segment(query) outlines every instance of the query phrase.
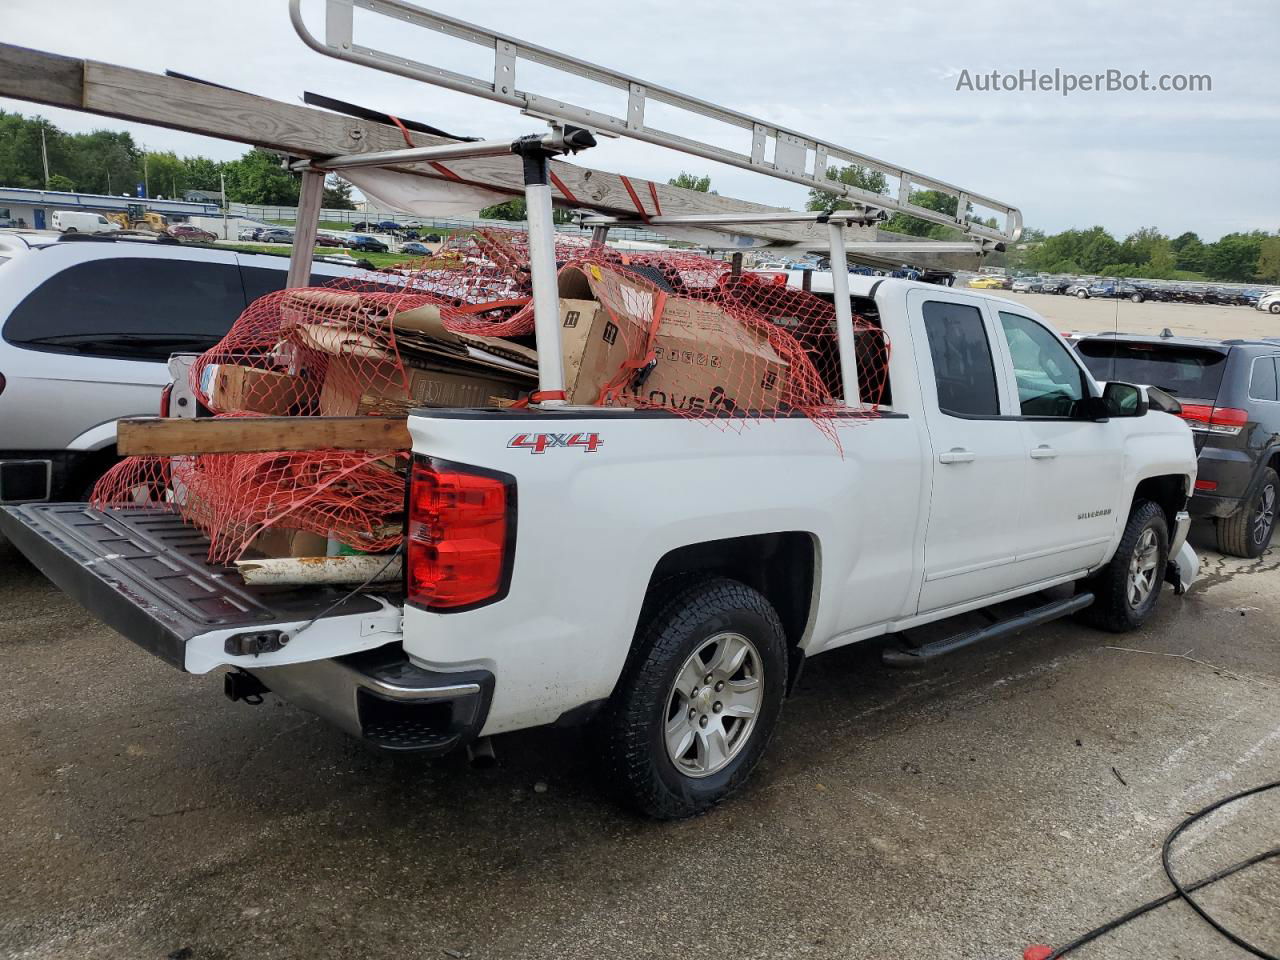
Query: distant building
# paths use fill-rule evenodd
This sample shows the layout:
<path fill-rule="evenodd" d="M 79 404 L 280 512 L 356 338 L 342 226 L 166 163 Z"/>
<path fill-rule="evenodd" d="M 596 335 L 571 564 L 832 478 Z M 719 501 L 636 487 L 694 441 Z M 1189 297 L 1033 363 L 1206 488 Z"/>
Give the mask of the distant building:
<path fill-rule="evenodd" d="M 213 203 L 221 207 L 223 200 L 223 194 L 219 191 L 212 191 L 191 189 L 183 192 L 183 201 L 192 202 Z"/>
<path fill-rule="evenodd" d="M 127 212 L 131 206 L 140 206 L 145 210 L 162 214 L 171 222 L 182 222 L 193 216 L 219 216 L 221 211 L 218 203 L 205 200 L 198 201 L 145 199 L 128 196 L 117 196 L 41 190 L 11 187 L 0 187 L 0 227 L 23 227 L 37 229 L 50 229 L 52 212 L 56 210 L 72 210 L 102 212 Z"/>

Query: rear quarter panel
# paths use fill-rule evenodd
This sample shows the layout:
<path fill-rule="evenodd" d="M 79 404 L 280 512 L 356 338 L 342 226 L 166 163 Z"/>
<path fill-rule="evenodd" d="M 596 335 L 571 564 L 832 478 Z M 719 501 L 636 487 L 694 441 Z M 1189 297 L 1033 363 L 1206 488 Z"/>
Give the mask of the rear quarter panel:
<path fill-rule="evenodd" d="M 434 613 L 412 607 L 405 609 L 404 647 L 413 658 L 437 670 L 482 667 L 495 673 L 497 682 L 486 734 L 552 722 L 568 709 L 609 696 L 624 665 L 651 574 L 662 556 L 683 545 L 760 533 L 799 531 L 810 534 L 815 544 L 816 598 L 804 644 L 819 647 L 832 635 L 903 614 L 915 593 L 915 529 L 922 495 L 919 423 L 909 418 L 840 421 L 838 445 L 811 422 L 798 418 L 741 425 L 628 412 L 553 415 L 519 412 L 421 411 L 409 420 L 415 452 L 510 473 L 517 479 L 518 522 L 510 592 L 500 601 L 468 612 Z M 543 432 L 599 434 L 600 448 L 592 454 L 581 447 L 555 446 L 540 454 L 508 445 L 514 436 Z"/>

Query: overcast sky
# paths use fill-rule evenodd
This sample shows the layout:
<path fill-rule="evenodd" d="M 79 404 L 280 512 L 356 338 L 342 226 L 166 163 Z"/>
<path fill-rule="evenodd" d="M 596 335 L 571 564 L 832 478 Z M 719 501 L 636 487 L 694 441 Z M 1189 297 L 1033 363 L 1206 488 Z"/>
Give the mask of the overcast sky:
<path fill-rule="evenodd" d="M 430 0 L 434 9 L 818 136 L 1019 206 L 1027 224 L 1051 231 L 1101 224 L 1120 236 L 1148 224 L 1174 234 L 1190 229 L 1210 240 L 1230 231 L 1280 228 L 1280 6 L 1273 0 L 1236 0 L 1230 4 L 1172 0 L 1156 5 L 1071 0 L 1013 3 L 1008 0 L 904 0 L 898 3 L 660 0 L 637 3 L 577 0 L 531 3 L 512 0 Z M 8 42 L 155 71 L 168 68 L 293 103 L 308 89 L 486 139 L 535 131 L 539 124 L 507 107 L 334 61 L 308 50 L 292 31 L 284 0 L 2 0 L 0 36 Z M 663 180 L 683 169 L 710 173 L 719 193 L 795 208 L 805 201 L 804 188 L 621 139 L 583 156 L 588 165 Z M 961 74 L 1055 70 L 1080 73 L 1210 74 L 1212 92 L 957 92 Z M 243 146 L 0 98 L 0 109 L 42 113 L 67 130 L 127 127 L 147 148 L 234 158 Z M 480 48 L 401 24 L 362 40 L 422 60 L 483 76 L 493 59 Z M 521 64 L 516 83 L 523 89 L 620 112 L 623 96 L 587 99 L 579 85 L 555 83 L 539 69 Z M 308 21 L 321 34 L 321 3 L 307 0 Z M 675 132 L 701 133 L 698 123 L 670 122 Z M 750 144 L 729 139 L 723 145 L 746 151 Z"/>

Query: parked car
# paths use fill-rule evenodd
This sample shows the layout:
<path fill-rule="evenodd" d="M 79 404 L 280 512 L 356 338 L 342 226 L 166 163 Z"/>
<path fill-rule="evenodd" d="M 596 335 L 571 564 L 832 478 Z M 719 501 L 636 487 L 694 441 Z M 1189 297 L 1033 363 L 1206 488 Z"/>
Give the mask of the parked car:
<path fill-rule="evenodd" d="M 1220 551 L 1239 557 L 1256 557 L 1266 550 L 1272 537 L 1280 490 L 1280 394 L 1277 389 L 1276 363 L 1280 363 L 1280 342 L 1200 339 L 1187 337 L 1104 334 L 1078 340 L 1076 349 L 1094 376 L 1103 381 L 1113 379 L 1156 386 L 1177 398 L 1194 437 L 1200 466 L 1189 508 L 1193 517 L 1213 520 Z"/>
<path fill-rule="evenodd" d="M 346 246 L 345 241 L 340 238 L 328 233 L 318 232 L 316 236 L 315 245 L 322 247 L 342 247 Z"/>
<path fill-rule="evenodd" d="M 1038 282 L 1033 278 L 1025 277 L 1021 277 L 1013 280 L 1010 288 L 1012 292 L 1020 292 L 1024 293 L 1039 292 L 1039 287 Z"/>
<path fill-rule="evenodd" d="M 292 244 L 294 239 L 294 234 L 292 230 L 277 227 L 262 230 L 259 235 L 258 240 L 264 243 L 273 243 Z"/>
<path fill-rule="evenodd" d="M 1128 282 L 1111 280 L 1103 280 L 1089 284 L 1085 289 L 1086 298 L 1111 299 L 1127 299 L 1136 303 L 1141 303 L 1145 298 L 1143 291 Z"/>
<path fill-rule="evenodd" d="M 376 229 L 377 225 L 376 223 L 362 221 L 352 224 L 351 229 L 355 233 L 370 231 Z"/>
<path fill-rule="evenodd" d="M 401 252 L 426 256 L 432 253 L 431 249 L 423 243 L 415 241 L 411 241 L 402 245 Z"/>
<path fill-rule="evenodd" d="M 51 225 L 53 229 L 63 233 L 84 233 L 91 234 L 115 232 L 121 230 L 120 224 L 99 213 L 84 211 L 54 211 L 51 218 Z"/>
<path fill-rule="evenodd" d="M 386 220 L 377 223 L 374 227 L 379 231 L 386 232 L 395 232 L 404 228 L 401 224 L 392 220 Z"/>
<path fill-rule="evenodd" d="M 1185 541 L 1196 454 L 1185 422 L 1150 408 L 1144 388 L 1112 381 L 1103 391 L 1051 327 L 1025 307 L 981 295 L 894 278 L 852 278 L 858 314 L 879 318 L 893 347 L 886 369 L 894 412 L 843 432 L 840 445 L 803 418 L 764 419 L 747 430 L 708 430 L 681 417 L 620 415 L 618 410 L 415 409 L 408 417 L 414 458 L 405 499 L 406 579 L 369 594 L 353 590 L 340 610 L 331 587 L 251 589 L 199 558 L 199 535 L 166 512 L 37 505 L 0 510 L 3 533 L 63 589 L 155 655 L 194 673 L 230 667 L 226 690 L 255 697 L 268 687 L 386 750 L 441 754 L 489 734 L 552 724 L 590 723 L 594 752 L 610 791 L 647 815 L 672 819 L 705 811 L 745 780 L 765 749 L 802 663 L 823 652 L 1076 583 L 1073 596 L 1037 599 L 1034 622 L 1077 611 L 1117 633 L 1148 623 L 1168 578 L 1184 586 L 1198 563 Z M 920 647 L 890 651 L 901 662 L 920 662 Z M 678 466 L 679 484 L 652 483 Z M 181 554 L 168 536 L 174 524 L 182 531 Z"/>
<path fill-rule="evenodd" d="M 1001 289 L 1005 287 L 1006 279 L 995 275 L 985 274 L 972 277 L 967 283 L 967 287 L 978 289 Z"/>
<path fill-rule="evenodd" d="M 1280 314 L 1280 290 L 1274 290 L 1260 296 L 1254 308 L 1273 314 Z"/>
<path fill-rule="evenodd" d="M 355 235 L 347 245 L 350 250 L 363 252 L 387 252 L 389 248 L 385 243 L 367 235 Z"/>
<path fill-rule="evenodd" d="M 287 258 L 117 236 L 93 242 L 28 242 L 6 237 L 0 266 L 0 503 L 86 498 L 91 485 L 115 462 L 116 420 L 121 417 L 155 415 L 168 374 L 165 360 L 174 352 L 203 350 L 218 342 L 251 300 L 285 286 Z M 347 267 L 315 265 L 315 283 L 357 273 Z"/>
<path fill-rule="evenodd" d="M 421 238 L 423 242 L 432 243 L 438 243 L 442 241 L 442 237 L 436 233 L 430 233 Z"/>
<path fill-rule="evenodd" d="M 176 239 L 183 241 L 193 242 L 212 243 L 217 239 L 217 235 L 210 231 L 188 224 L 173 224 L 167 228 L 167 233 Z"/>
<path fill-rule="evenodd" d="M 241 229 L 238 233 L 238 240 L 243 241 L 256 241 L 260 239 L 260 236 L 264 228 L 260 227 L 247 227 Z"/>

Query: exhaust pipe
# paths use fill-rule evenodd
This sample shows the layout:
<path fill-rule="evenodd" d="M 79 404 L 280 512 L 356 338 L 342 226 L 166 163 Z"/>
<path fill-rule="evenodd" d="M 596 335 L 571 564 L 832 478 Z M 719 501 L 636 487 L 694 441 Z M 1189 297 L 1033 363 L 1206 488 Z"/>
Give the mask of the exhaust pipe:
<path fill-rule="evenodd" d="M 470 743 L 466 748 L 468 760 L 472 766 L 478 769 L 486 769 L 495 766 L 497 761 L 491 737 L 486 736 Z"/>

